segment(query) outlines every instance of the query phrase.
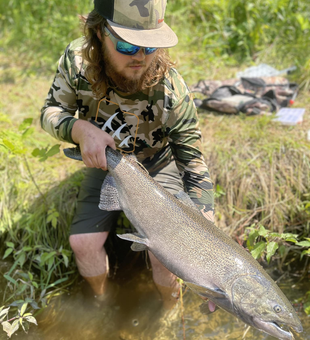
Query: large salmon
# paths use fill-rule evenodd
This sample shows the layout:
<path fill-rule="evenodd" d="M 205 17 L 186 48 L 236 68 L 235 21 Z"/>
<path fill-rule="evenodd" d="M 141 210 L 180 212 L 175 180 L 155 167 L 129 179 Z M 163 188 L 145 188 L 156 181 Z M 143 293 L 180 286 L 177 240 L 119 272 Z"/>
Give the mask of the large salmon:
<path fill-rule="evenodd" d="M 182 192 L 175 196 L 171 194 L 149 176 L 146 170 L 133 158 L 122 156 L 119 152 L 107 147 L 106 152 L 109 173 L 102 186 L 99 208 L 105 210 L 122 210 L 139 233 L 118 235 L 121 238 L 133 242 L 132 249 L 137 251 L 149 249 L 165 267 L 184 281 L 194 291 L 204 298 L 208 298 L 220 307 L 239 318 L 246 323 L 279 339 L 290 340 L 294 338 L 290 330 L 284 330 L 281 325 L 291 328 L 298 332 L 303 332 L 301 323 L 294 309 L 284 294 L 256 260 L 242 247 L 203 216 L 187 194 Z"/>

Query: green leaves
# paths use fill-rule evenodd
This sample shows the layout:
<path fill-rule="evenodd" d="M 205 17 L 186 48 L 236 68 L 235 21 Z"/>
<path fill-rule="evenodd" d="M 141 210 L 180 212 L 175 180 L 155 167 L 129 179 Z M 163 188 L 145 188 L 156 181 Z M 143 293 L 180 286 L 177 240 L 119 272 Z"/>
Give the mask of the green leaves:
<path fill-rule="evenodd" d="M 19 328 L 19 320 L 13 320 L 15 321 L 11 324 L 7 321 L 6 321 L 2 323 L 4 333 L 5 331 L 10 339 L 11 335 L 16 332 Z"/>
<path fill-rule="evenodd" d="M 40 162 L 42 162 L 46 160 L 46 159 L 55 155 L 58 154 L 60 149 L 59 150 L 60 146 L 59 144 L 56 144 L 51 147 L 52 148 L 47 147 L 39 149 L 40 148 L 35 148 L 32 153 L 32 156 L 37 157 L 38 157 Z"/>
<path fill-rule="evenodd" d="M 13 279 L 13 278 L 6 274 L 3 275 L 5 279 L 12 283 L 14 284 L 12 285 L 16 285 L 17 283 L 17 281 Z"/>
<path fill-rule="evenodd" d="M 54 229 L 55 227 L 56 229 L 58 220 L 59 215 L 58 211 L 53 207 L 55 206 L 53 206 L 48 210 L 47 223 L 51 223 Z"/>
<path fill-rule="evenodd" d="M 24 303 L 21 308 L 20 310 L 20 314 L 19 312 L 20 316 L 24 316 L 23 315 L 25 312 L 27 308 L 28 303 Z"/>
<path fill-rule="evenodd" d="M 253 257 L 256 259 L 260 258 L 266 255 L 266 259 L 269 264 L 271 259 L 277 252 L 279 249 L 279 254 L 282 258 L 289 250 L 292 244 L 298 248 L 309 248 L 309 249 L 303 250 L 301 254 L 301 258 L 305 255 L 310 255 L 310 241 L 309 237 L 301 241 L 298 240 L 298 235 L 290 233 L 278 233 L 267 230 L 264 226 L 260 225 L 255 229 L 253 224 L 251 227 L 247 228 L 249 234 L 245 236 L 247 247 L 250 251 Z"/>
<path fill-rule="evenodd" d="M 309 255 L 310 257 L 310 238 L 306 238 L 306 241 L 302 241 L 295 244 L 297 245 L 304 248 L 304 247 L 309 248 L 304 250 L 303 250 L 301 254 L 301 259 L 302 259 L 304 255 Z"/>
<path fill-rule="evenodd" d="M 10 248 L 6 249 L 6 250 L 4 254 L 3 259 L 4 259 L 10 255 L 13 251 L 15 249 L 11 248 Z"/>
<path fill-rule="evenodd" d="M 30 325 L 27 323 L 33 323 L 37 325 L 37 320 L 33 317 L 32 313 L 26 313 L 27 308 L 28 306 L 28 302 L 23 302 L 21 306 L 18 308 L 17 315 L 16 315 L 9 320 L 5 321 L 3 319 L 8 318 L 8 314 L 10 309 L 10 307 L 6 308 L 4 308 L 4 306 L 0 308 L 0 321 L 3 327 L 4 332 L 6 332 L 9 338 L 19 329 L 19 326 L 22 326 L 23 329 L 26 333 Z M 11 324 L 10 321 L 14 321 Z"/>
<path fill-rule="evenodd" d="M 267 254 L 266 258 L 268 263 L 270 262 L 271 258 L 276 252 L 279 247 L 278 243 L 274 241 L 273 241 L 269 243 L 268 242 L 267 249 Z"/>
<path fill-rule="evenodd" d="M 7 316 L 9 312 L 10 307 L 4 308 L 4 307 L 3 305 L 0 309 L 0 322 L 2 322 Z"/>
<path fill-rule="evenodd" d="M 304 296 L 304 301 L 303 306 L 304 310 L 309 317 L 310 313 L 310 289 L 306 294 L 305 298 Z"/>
<path fill-rule="evenodd" d="M 310 241 L 300 241 L 302 242 L 297 242 L 296 245 L 303 247 L 310 247 Z"/>
<path fill-rule="evenodd" d="M 254 248 L 251 252 L 252 256 L 256 259 L 260 257 L 261 257 L 262 253 L 264 252 L 266 247 L 266 243 L 263 241 L 262 241 L 258 243 L 254 246 Z"/>
<path fill-rule="evenodd" d="M 31 118 L 25 118 L 19 126 L 17 132 L 9 130 L 3 130 L 0 134 L 0 144 L 4 152 L 17 156 L 25 155 L 30 153 L 30 145 L 36 143 L 36 140 L 32 137 L 36 128 L 30 126 L 34 120 Z M 41 162 L 46 160 L 46 159 L 55 155 L 59 153 L 60 144 L 56 144 L 51 147 L 35 148 L 30 154 L 34 157 L 38 157 Z"/>
<path fill-rule="evenodd" d="M 56 253 L 56 251 L 53 251 L 49 253 L 43 253 L 40 258 L 40 266 L 44 266 L 47 265 L 47 270 L 50 271 L 50 270 L 54 264 L 55 257 Z"/>
<path fill-rule="evenodd" d="M 222 188 L 218 183 L 215 188 L 214 195 L 215 198 L 219 198 L 219 197 L 227 195 L 226 194 L 224 188 Z"/>
<path fill-rule="evenodd" d="M 22 123 L 19 125 L 18 130 L 21 131 L 25 131 L 32 125 L 33 119 L 34 118 L 28 118 L 24 119 Z"/>
<path fill-rule="evenodd" d="M 23 155 L 27 153 L 27 143 L 34 131 L 34 128 L 30 127 L 32 123 L 32 118 L 25 118 L 18 128 L 18 133 L 10 130 L 4 130 L 0 135 L 0 145 L 8 152 L 12 154 L 17 156 L 19 155 Z"/>

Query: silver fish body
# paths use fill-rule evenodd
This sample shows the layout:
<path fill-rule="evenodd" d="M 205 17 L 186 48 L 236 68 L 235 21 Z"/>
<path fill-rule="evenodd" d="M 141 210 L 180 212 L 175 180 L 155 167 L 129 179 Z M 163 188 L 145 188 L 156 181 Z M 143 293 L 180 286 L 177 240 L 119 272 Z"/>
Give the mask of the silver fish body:
<path fill-rule="evenodd" d="M 208 298 L 220 307 L 239 318 L 246 323 L 279 339 L 288 340 L 294 339 L 292 333 L 281 328 L 280 324 L 291 328 L 300 333 L 303 329 L 301 323 L 294 309 L 284 294 L 255 259 L 243 248 L 203 216 L 186 193 L 181 192 L 175 197 L 149 176 L 146 170 L 135 160 L 122 156 L 119 152 L 107 147 L 106 151 L 109 174 L 103 184 L 101 194 L 99 208 L 105 210 L 122 210 L 139 233 L 131 234 L 117 235 L 123 239 L 134 242 L 132 248 L 137 251 L 145 249 L 149 249 L 165 267 L 180 278 L 193 290 L 203 298 Z"/>

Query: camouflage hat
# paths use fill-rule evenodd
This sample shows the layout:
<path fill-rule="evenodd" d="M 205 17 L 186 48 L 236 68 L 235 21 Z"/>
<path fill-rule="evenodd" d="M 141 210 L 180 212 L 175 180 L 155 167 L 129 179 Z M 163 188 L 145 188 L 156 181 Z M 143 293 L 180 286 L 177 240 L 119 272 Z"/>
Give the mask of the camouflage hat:
<path fill-rule="evenodd" d="M 125 41 L 138 46 L 145 47 L 153 47 L 160 48 L 171 47 L 177 44 L 178 40 L 177 36 L 172 30 L 164 21 L 164 17 L 167 0 L 94 0 L 94 8 L 100 15 L 107 19 L 109 24 L 118 36 L 119 35 Z"/>

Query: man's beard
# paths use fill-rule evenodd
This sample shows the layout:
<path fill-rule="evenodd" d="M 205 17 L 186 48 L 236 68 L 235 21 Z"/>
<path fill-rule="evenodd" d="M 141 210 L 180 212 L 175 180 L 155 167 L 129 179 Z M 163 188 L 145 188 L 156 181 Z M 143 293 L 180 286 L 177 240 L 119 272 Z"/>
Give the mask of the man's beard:
<path fill-rule="evenodd" d="M 112 80 L 112 85 L 121 91 L 127 93 L 131 94 L 139 92 L 143 90 L 149 86 L 150 81 L 155 73 L 155 67 L 157 60 L 156 55 L 153 59 L 149 67 L 138 79 L 125 77 L 122 73 L 117 71 L 115 67 L 107 50 L 103 46 L 103 55 L 105 71 L 106 75 Z M 144 65 L 144 63 L 136 62 L 129 63 L 131 66 L 136 65 Z"/>

